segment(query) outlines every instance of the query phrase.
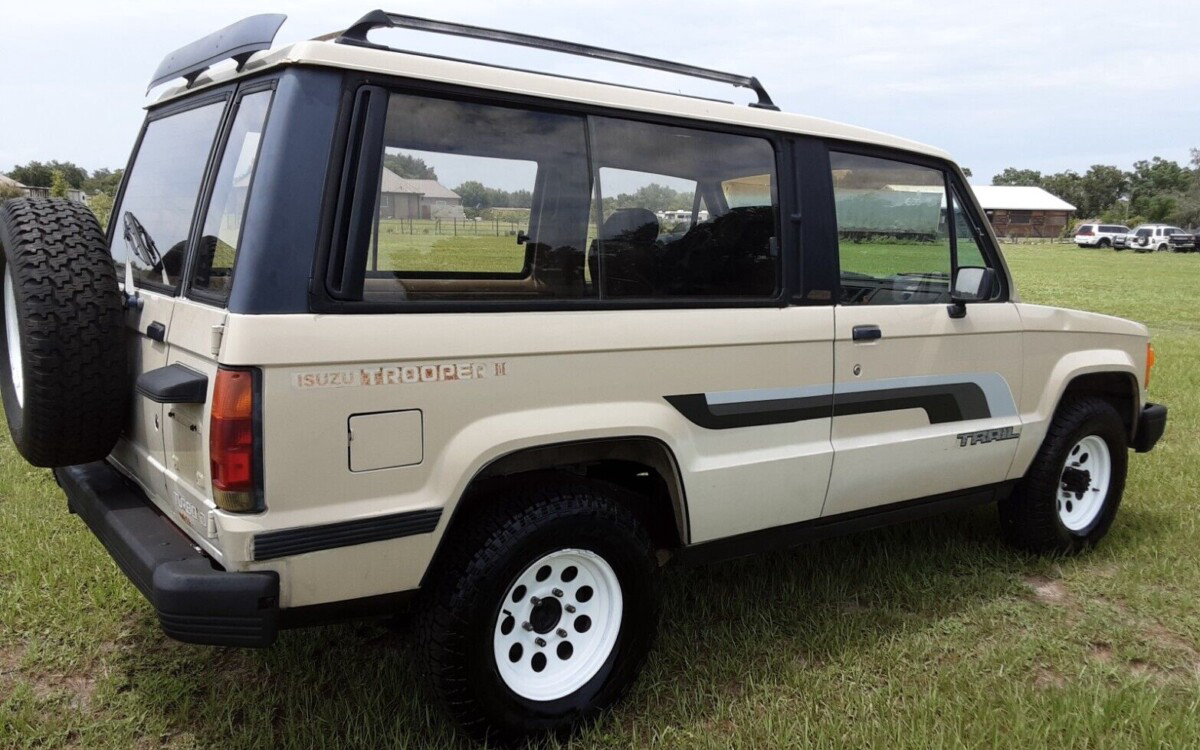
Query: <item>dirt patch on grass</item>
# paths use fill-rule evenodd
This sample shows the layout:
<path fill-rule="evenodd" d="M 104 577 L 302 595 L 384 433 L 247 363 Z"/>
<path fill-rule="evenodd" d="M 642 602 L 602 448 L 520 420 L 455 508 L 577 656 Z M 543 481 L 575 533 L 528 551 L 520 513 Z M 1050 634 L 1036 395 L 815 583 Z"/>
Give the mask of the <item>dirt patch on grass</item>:
<path fill-rule="evenodd" d="M 6 699 L 17 685 L 22 683 L 28 686 L 37 700 L 48 701 L 61 697 L 65 698 L 70 707 L 85 712 L 90 710 L 98 679 L 93 673 L 71 674 L 63 674 L 50 672 L 39 672 L 32 669 L 20 667 L 24 656 L 24 648 L 19 646 L 0 647 L 0 700 Z"/>
<path fill-rule="evenodd" d="M 1061 582 L 1041 576 L 1026 576 L 1024 582 L 1032 591 L 1035 600 L 1044 604 L 1061 606 L 1067 604 L 1069 599 L 1069 593 Z"/>

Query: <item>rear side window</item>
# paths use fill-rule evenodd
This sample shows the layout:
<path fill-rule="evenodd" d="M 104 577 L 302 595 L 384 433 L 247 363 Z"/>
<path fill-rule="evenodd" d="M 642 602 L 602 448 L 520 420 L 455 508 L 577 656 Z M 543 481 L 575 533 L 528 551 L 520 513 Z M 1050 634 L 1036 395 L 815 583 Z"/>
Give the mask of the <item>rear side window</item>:
<path fill-rule="evenodd" d="M 592 118 L 593 160 L 599 177 L 592 221 L 595 237 L 588 250 L 589 277 L 599 282 L 601 297 L 654 299 L 698 297 L 765 298 L 774 296 L 779 288 L 779 260 L 776 210 L 777 198 L 774 147 L 765 139 L 611 118 Z"/>
<path fill-rule="evenodd" d="M 1128 228 L 1122 226 L 1112 225 L 1102 225 L 1099 230 L 1106 233 L 1128 233 Z"/>
<path fill-rule="evenodd" d="M 175 292 L 178 288 L 185 260 L 189 233 L 205 169 L 227 100 L 222 100 L 152 120 L 147 125 L 120 202 L 112 215 L 115 226 L 111 252 L 121 279 L 126 261 L 131 263 L 136 284 Z"/>
<path fill-rule="evenodd" d="M 773 297 L 780 287 L 775 149 L 767 139 L 603 117 L 592 117 L 391 92 L 388 99 L 373 229 L 367 252 L 362 299 L 369 302 L 583 300 Z"/>
<path fill-rule="evenodd" d="M 589 192 L 585 121 L 583 117 L 393 93 L 388 100 L 382 168 L 363 298 L 369 301 L 396 302 L 408 300 L 495 300 L 541 298 L 577 298 L 587 295 L 582 272 Z"/>
<path fill-rule="evenodd" d="M 191 283 L 191 290 L 221 300 L 228 297 L 234 264 L 237 254 L 244 214 L 257 160 L 264 126 L 272 95 L 272 91 L 259 91 L 242 97 L 239 101 L 214 184 L 198 245 Z"/>

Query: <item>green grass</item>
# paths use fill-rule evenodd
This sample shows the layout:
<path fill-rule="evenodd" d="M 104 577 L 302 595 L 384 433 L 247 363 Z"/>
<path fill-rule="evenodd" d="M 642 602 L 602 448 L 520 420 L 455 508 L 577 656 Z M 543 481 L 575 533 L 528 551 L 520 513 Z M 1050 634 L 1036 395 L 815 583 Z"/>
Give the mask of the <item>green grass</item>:
<path fill-rule="evenodd" d="M 1194 469 L 1200 454 L 1200 256 L 1138 255 L 1055 245 L 1005 247 L 1024 299 L 1133 317 L 1151 325 L 1160 359 L 1150 396 L 1172 407 L 1169 431 L 1154 453 L 1133 457 L 1124 505 L 1109 537 L 1095 551 L 1070 559 L 1028 557 L 1001 545 L 993 508 L 984 508 L 704 569 L 667 572 L 665 616 L 647 670 L 625 702 L 577 739 L 579 748 L 858 748 L 1179 748 L 1200 746 L 1200 473 Z M 286 633 L 266 651 L 223 650 L 177 644 L 160 635 L 149 607 L 64 503 L 48 472 L 27 468 L 7 441 L 0 442 L 0 748 L 325 748 L 458 747 L 466 744 L 421 698 L 402 634 L 369 623 Z"/>

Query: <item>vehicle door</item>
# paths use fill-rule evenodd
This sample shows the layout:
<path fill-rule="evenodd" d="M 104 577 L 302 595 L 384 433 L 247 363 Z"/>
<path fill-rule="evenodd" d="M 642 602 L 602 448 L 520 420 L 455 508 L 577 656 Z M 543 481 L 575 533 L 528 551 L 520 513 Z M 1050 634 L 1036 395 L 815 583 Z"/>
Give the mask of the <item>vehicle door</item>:
<path fill-rule="evenodd" d="M 835 314 L 833 443 L 834 461 L 824 515 L 828 516 L 989 485 L 1005 479 L 1017 445 L 1019 421 L 1016 405 L 1022 378 L 1020 319 L 1001 282 L 989 301 L 969 305 L 961 317 L 949 304 L 951 279 L 958 268 L 984 266 L 1000 271 L 1000 263 L 965 185 L 941 163 L 903 155 L 853 153 L 847 150 L 830 153 L 841 287 Z"/>
<path fill-rule="evenodd" d="M 165 477 L 169 503 L 176 516 L 206 538 L 216 537 L 213 496 L 215 489 L 209 461 L 209 434 L 218 359 L 245 212 L 273 93 L 272 81 L 239 88 L 213 159 L 210 180 L 201 201 L 186 272 L 184 294 L 178 299 L 167 337 L 168 350 L 166 363 L 175 378 L 191 378 L 198 386 L 198 395 L 166 403 L 163 427 L 166 460 Z M 222 500 L 224 509 L 253 510 L 262 500 L 257 492 L 226 493 Z M 240 375 L 252 379 L 255 373 L 247 372 Z"/>
<path fill-rule="evenodd" d="M 126 314 L 130 370 L 143 386 L 142 376 L 168 365 L 168 337 L 175 319 L 191 228 L 209 160 L 229 99 L 228 93 L 215 93 L 150 112 L 109 222 L 110 250 L 125 292 L 134 298 Z M 147 397 L 134 389 L 129 423 L 111 458 L 158 503 L 166 507 L 168 450 L 164 442 L 164 421 L 169 413 L 162 403 Z"/>

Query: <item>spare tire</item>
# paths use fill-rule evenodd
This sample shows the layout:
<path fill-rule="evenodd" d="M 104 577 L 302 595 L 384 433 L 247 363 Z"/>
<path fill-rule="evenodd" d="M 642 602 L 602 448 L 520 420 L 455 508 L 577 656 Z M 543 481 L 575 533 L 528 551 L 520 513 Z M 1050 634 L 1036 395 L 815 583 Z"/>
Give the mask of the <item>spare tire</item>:
<path fill-rule="evenodd" d="M 4 345 L 0 347 L 0 395 L 13 441 L 21 455 L 34 466 L 64 466 L 100 460 L 110 453 L 125 426 L 130 393 L 123 322 L 123 299 L 104 233 L 94 215 L 83 205 L 62 199 L 15 199 L 0 206 L 0 263 L 2 274 L 0 320 L 4 333 Z"/>

